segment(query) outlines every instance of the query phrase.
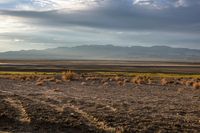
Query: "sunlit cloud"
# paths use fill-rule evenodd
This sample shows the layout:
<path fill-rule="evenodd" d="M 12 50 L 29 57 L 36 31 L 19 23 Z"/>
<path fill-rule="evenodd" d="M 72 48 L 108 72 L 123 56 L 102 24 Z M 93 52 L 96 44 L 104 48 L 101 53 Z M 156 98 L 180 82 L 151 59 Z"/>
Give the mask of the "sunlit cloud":
<path fill-rule="evenodd" d="M 200 1 L 198 0 L 133 0 L 133 5 L 137 5 L 142 6 L 147 8 L 151 7 L 149 8 L 156 9 L 160 9 L 173 8 L 188 7 L 188 6 L 200 4 Z"/>
<path fill-rule="evenodd" d="M 79 10 L 83 9 L 94 8 L 92 7 L 98 5 L 102 2 L 104 2 L 104 0 L 19 0 L 3 0 L 1 1 L 0 2 L 0 9 L 4 9 L 19 10 L 41 10 L 39 11 L 56 10 L 63 9 L 70 10 Z M 110 0 L 105 0 L 108 1 Z"/>
<path fill-rule="evenodd" d="M 0 20 L 4 20 L 2 21 L 0 21 L 0 35 L 1 33 L 18 32 L 16 33 L 21 32 L 25 32 L 31 30 L 31 31 L 35 29 L 35 27 L 29 24 L 27 24 L 25 19 L 23 18 L 16 17 L 12 16 L 1 16 L 0 14 Z"/>

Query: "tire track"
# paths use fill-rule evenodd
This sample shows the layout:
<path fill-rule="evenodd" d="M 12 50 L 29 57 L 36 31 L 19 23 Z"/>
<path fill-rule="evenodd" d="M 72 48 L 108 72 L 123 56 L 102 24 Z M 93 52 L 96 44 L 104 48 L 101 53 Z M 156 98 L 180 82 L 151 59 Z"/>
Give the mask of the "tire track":
<path fill-rule="evenodd" d="M 123 128 L 121 127 L 114 127 L 108 126 L 106 122 L 105 121 L 101 121 L 99 120 L 95 117 L 80 109 L 79 108 L 79 107 L 74 105 L 70 103 L 59 105 L 61 106 L 53 104 L 40 99 L 40 100 L 29 98 L 31 97 L 26 96 L 22 96 L 8 92 L 4 91 L 3 93 L 6 93 L 12 96 L 17 96 L 23 98 L 28 99 L 34 102 L 42 104 L 47 105 L 52 108 L 53 108 L 57 111 L 61 113 L 64 112 L 65 109 L 69 108 L 73 110 L 75 112 L 79 114 L 85 119 L 92 125 L 96 127 L 97 129 L 102 130 L 106 132 L 117 133 L 121 133 L 123 132 Z M 21 101 L 19 100 L 8 97 L 9 98 L 3 99 L 7 102 L 18 111 L 20 112 L 19 116 L 20 114 L 19 120 L 22 122 L 30 123 L 31 121 L 31 119 L 29 118 L 27 113 L 23 106 Z M 61 102 L 55 97 L 51 97 L 51 101 L 52 100 L 59 102 Z M 50 97 L 45 97 L 48 95 L 44 95 L 43 94 L 44 98 L 49 99 Z M 1 90 L 0 92 L 2 92 Z"/>
<path fill-rule="evenodd" d="M 8 102 L 10 105 L 11 106 L 19 112 L 19 118 L 18 118 L 20 122 L 25 123 L 30 123 L 31 121 L 31 120 L 28 115 L 24 107 L 23 106 L 22 102 L 21 101 L 17 99 L 13 99 L 9 97 L 7 98 L 5 98 L 4 101 Z"/>
<path fill-rule="evenodd" d="M 73 111 L 79 114 L 93 125 L 97 128 L 101 130 L 103 130 L 107 132 L 116 133 L 121 133 L 123 132 L 123 128 L 121 127 L 114 127 L 108 126 L 108 125 L 105 121 L 101 121 L 99 120 L 95 117 L 80 109 L 79 108 L 79 107 L 74 105 L 70 103 L 66 104 L 61 104 L 63 105 L 59 107 L 59 106 L 51 104 L 46 103 L 45 101 L 40 101 L 43 102 L 49 105 L 58 111 L 59 111 L 63 112 L 66 108 L 71 108 L 69 109 L 75 110 Z M 58 101 L 56 102 L 61 102 L 61 100 L 59 101 L 57 97 L 51 96 L 50 97 L 50 93 L 53 94 L 50 92 L 48 91 L 44 93 L 44 97 L 48 99 L 51 98 L 53 100 Z M 115 111 L 117 110 L 108 106 L 105 107 L 112 109 L 110 110 Z M 82 99 L 75 98 L 75 100 L 80 100 Z M 54 95 L 55 93 L 55 92 L 53 93 Z"/>

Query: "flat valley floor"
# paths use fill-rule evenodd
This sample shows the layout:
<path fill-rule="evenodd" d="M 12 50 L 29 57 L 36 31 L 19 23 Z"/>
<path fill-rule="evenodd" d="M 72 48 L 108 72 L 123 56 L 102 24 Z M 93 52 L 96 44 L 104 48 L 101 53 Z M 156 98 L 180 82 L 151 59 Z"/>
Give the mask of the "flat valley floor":
<path fill-rule="evenodd" d="M 37 86 L 33 81 L 22 81 L 0 78 L 0 132 L 7 132 L 20 133 L 24 132 L 47 133 L 65 133 L 112 132 L 128 132 L 132 133 L 137 132 L 154 132 L 158 133 L 173 132 L 200 133 L 200 89 L 193 89 L 193 88 L 180 85 L 164 85 L 164 86 L 157 84 L 145 85 L 135 85 L 131 83 L 126 83 L 123 87 L 112 81 L 102 84 L 100 80 L 90 81 L 76 81 L 65 82 L 58 84 L 49 81 L 42 86 Z"/>

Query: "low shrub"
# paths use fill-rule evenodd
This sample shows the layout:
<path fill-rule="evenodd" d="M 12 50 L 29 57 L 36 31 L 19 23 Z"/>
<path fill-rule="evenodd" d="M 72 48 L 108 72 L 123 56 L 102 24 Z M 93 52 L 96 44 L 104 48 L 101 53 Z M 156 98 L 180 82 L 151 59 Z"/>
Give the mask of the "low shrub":
<path fill-rule="evenodd" d="M 67 81 L 73 80 L 74 79 L 76 74 L 74 72 L 70 71 L 65 71 L 67 72 L 63 72 L 62 75 L 62 80 Z"/>
<path fill-rule="evenodd" d="M 192 86 L 194 87 L 192 88 L 199 89 L 200 89 L 200 82 L 194 82 Z"/>
<path fill-rule="evenodd" d="M 167 85 L 169 83 L 167 79 L 166 78 L 162 78 L 164 79 L 161 79 L 160 83 L 162 84 L 160 85 Z"/>

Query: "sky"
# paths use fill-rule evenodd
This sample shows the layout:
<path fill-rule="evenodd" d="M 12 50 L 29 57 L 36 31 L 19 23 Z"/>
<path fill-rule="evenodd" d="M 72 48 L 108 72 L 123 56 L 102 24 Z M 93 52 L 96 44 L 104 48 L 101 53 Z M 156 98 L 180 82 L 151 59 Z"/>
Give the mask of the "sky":
<path fill-rule="evenodd" d="M 153 46 L 157 45 L 175 47 L 185 48 L 200 49 L 200 0 L 0 0 L 0 52 L 33 49 L 42 49 L 58 47 L 69 47 L 81 45 L 105 45 L 110 44 L 120 46 Z"/>

